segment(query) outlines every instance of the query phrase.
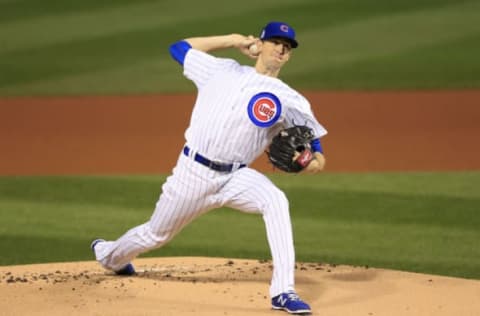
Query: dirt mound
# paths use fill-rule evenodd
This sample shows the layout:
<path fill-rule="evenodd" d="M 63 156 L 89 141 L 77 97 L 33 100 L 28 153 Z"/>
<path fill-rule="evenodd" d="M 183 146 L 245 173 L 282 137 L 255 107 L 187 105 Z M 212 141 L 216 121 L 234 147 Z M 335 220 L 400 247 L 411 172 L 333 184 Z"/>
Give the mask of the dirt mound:
<path fill-rule="evenodd" d="M 136 259 L 135 263 L 138 274 L 132 277 L 120 277 L 104 270 L 95 262 L 59 263 L 0 267 L 0 315 L 178 315 L 288 315 L 284 312 L 271 310 L 269 305 L 268 288 L 271 275 L 271 262 L 233 259 L 192 257 Z M 399 315 L 480 315 L 480 281 L 359 267 L 339 266 L 317 263 L 298 263 L 296 273 L 297 291 L 312 307 L 315 315 L 388 315 L 392 316 Z"/>

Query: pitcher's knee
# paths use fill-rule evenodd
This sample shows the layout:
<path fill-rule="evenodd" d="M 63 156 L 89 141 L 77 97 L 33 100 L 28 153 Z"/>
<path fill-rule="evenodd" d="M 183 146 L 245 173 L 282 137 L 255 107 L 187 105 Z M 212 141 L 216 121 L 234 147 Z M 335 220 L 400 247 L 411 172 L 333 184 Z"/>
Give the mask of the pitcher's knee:
<path fill-rule="evenodd" d="M 284 192 L 279 190 L 278 189 L 277 198 L 278 202 L 281 207 L 288 209 L 289 207 L 289 202 Z"/>
<path fill-rule="evenodd" d="M 263 207 L 264 213 L 272 212 L 276 212 L 277 213 L 283 211 L 284 211 L 288 212 L 289 206 L 289 202 L 284 192 L 279 189 L 276 188 L 275 190 L 271 191 L 268 195 L 269 198 L 264 201 L 264 203 Z"/>
<path fill-rule="evenodd" d="M 158 228 L 152 227 L 151 223 L 146 223 L 145 228 L 144 235 L 146 244 L 148 248 L 153 249 L 158 248 L 162 246 L 172 239 L 176 232 L 172 229 Z"/>

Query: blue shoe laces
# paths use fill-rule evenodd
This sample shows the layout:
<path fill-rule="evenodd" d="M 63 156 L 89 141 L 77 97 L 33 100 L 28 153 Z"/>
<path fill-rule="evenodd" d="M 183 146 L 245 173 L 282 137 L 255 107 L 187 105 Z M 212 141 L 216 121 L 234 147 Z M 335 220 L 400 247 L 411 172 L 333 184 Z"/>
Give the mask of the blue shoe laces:
<path fill-rule="evenodd" d="M 299 301 L 300 299 L 298 295 L 294 292 L 290 292 L 286 294 L 288 295 L 287 296 L 289 300 L 294 301 Z"/>

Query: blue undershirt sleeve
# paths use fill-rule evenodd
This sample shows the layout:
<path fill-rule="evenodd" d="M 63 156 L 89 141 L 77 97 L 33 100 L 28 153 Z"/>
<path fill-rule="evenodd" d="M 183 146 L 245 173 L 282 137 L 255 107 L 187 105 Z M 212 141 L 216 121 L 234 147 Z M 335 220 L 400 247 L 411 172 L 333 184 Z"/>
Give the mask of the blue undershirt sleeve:
<path fill-rule="evenodd" d="M 313 152 L 321 152 L 319 153 L 323 154 L 323 149 L 319 138 L 312 140 L 310 144 Z"/>
<path fill-rule="evenodd" d="M 186 41 L 185 40 L 181 40 L 172 44 L 169 49 L 170 53 L 170 54 L 174 60 L 176 60 L 179 64 L 183 66 L 185 57 L 187 52 L 192 48 L 190 44 Z"/>

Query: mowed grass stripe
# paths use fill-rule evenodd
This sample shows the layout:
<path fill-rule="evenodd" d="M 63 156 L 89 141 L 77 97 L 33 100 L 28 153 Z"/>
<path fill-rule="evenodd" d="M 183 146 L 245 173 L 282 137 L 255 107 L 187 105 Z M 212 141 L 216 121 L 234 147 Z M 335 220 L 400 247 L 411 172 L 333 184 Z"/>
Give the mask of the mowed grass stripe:
<path fill-rule="evenodd" d="M 130 1 L 111 2 L 109 6 L 92 4 L 89 9 L 61 11 L 45 16 L 32 16 L 28 19 L 16 21 L 0 20 L 0 38 L 5 39 L 4 43 L 0 47 L 0 54 L 11 51 L 15 52 L 38 48 L 63 43 L 67 43 L 98 38 L 108 39 L 110 35 L 133 32 L 149 31 L 161 27 L 173 28 L 195 32 L 199 27 L 203 27 L 204 21 L 213 21 L 219 18 L 224 18 L 227 22 L 230 17 L 242 15 L 243 20 L 253 12 L 260 10 L 268 10 L 272 7 L 280 8 L 289 4 L 288 0 L 279 1 L 267 0 L 256 3 L 255 8 L 243 2 L 231 2 L 227 5 L 222 0 L 210 0 L 207 6 L 204 2 L 193 1 L 186 7 L 185 2 L 170 1 L 140 1 L 134 3 Z M 217 24 L 217 30 L 220 35 L 231 27 L 223 28 Z M 157 33 L 157 40 L 169 35 L 168 33 Z M 185 28 L 184 24 L 189 26 L 192 22 L 196 27 Z M 128 46 L 128 37 L 125 42 Z M 229 25 L 224 22 L 223 26 Z M 307 0 L 296 2 L 301 3 Z"/>
<path fill-rule="evenodd" d="M 46 89 L 46 94 L 60 90 L 82 93 L 100 86 L 99 91 L 110 91 L 107 83 L 111 83 L 114 90 L 120 92 L 145 90 L 145 86 L 166 92 L 173 89 L 168 87 L 185 82 L 178 66 L 168 55 L 168 46 L 174 41 L 188 36 L 183 30 L 188 29 L 190 33 L 198 31 L 198 25 L 218 31 L 218 27 L 211 14 L 195 14 L 191 11 L 180 18 L 170 17 L 150 18 L 146 16 L 136 17 L 141 21 L 149 21 L 150 24 L 139 27 L 121 22 L 119 28 L 104 27 L 103 23 L 107 23 L 112 17 L 99 18 L 87 16 L 91 21 L 80 15 L 79 21 L 69 22 L 74 25 L 72 34 L 68 26 L 64 26 L 63 37 L 50 36 L 51 30 L 47 28 L 49 39 L 33 47 L 19 48 L 3 54 L 0 64 L 3 74 L 0 78 L 0 91 L 39 91 Z M 169 74 L 176 73 L 174 80 L 164 80 L 167 85 L 166 89 L 157 76 L 164 71 L 157 66 L 168 63 Z M 233 32 L 235 23 L 228 16 L 224 16 L 222 10 L 218 10 L 214 13 L 222 17 L 225 27 L 223 33 Z M 245 19 L 245 15 L 238 15 L 242 12 L 231 8 L 227 10 L 235 16 L 240 25 Z M 127 8 L 116 14 L 136 14 Z M 123 80 L 125 83 L 118 87 L 117 80 Z M 20 40 L 26 38 L 29 45 L 33 42 L 21 35 Z M 271 2 L 265 2 L 266 12 Z M 77 24 L 80 37 L 75 35 Z M 57 24 L 52 24 L 49 28 L 58 28 Z M 140 11 L 154 12 L 153 8 Z M 131 78 L 132 71 L 139 76 Z M 8 43 L 2 47 L 16 46 Z M 92 84 L 91 78 L 100 84 Z M 87 33 L 90 27 L 94 28 L 91 33 Z M 102 25 L 95 25 L 97 20 Z M 257 24 L 254 32 L 258 32 Z M 117 17 L 115 21 L 122 20 Z M 105 81 L 105 76 L 110 80 Z M 171 71 L 175 66 L 175 71 Z"/>
<path fill-rule="evenodd" d="M 412 11 L 407 13 L 397 12 L 373 18 L 368 18 L 350 23 L 347 21 L 343 24 L 321 29 L 311 29 L 301 34 L 307 48 L 298 52 L 296 56 L 301 56 L 298 61 L 292 60 L 293 67 L 288 67 L 288 73 L 293 75 L 299 73 L 315 70 L 321 73 L 322 69 L 354 63 L 365 59 L 369 60 L 397 54 L 414 49 L 451 42 L 478 33 L 477 21 L 480 20 L 480 3 L 463 3 L 446 6 L 436 9 Z"/>
<path fill-rule="evenodd" d="M 311 194 L 315 192 L 322 192 L 326 194 L 331 192 L 385 196 L 409 196 L 413 198 L 431 198 L 439 196 L 446 198 L 470 200 L 480 199 L 480 172 L 472 171 L 468 172 L 438 172 L 376 173 L 360 173 L 356 174 L 340 173 L 324 173 L 320 175 L 304 176 L 276 173 L 267 176 L 282 189 L 296 196 L 306 190 Z M 134 207 L 150 207 L 153 200 L 157 198 L 163 183 L 166 179 L 165 174 L 156 176 L 36 176 L 0 177 L 0 198 L 4 199 L 42 202 L 53 202 L 58 201 L 71 202 L 75 204 L 90 203 L 97 205 L 114 205 Z"/>
<path fill-rule="evenodd" d="M 291 210 L 298 260 L 365 265 L 474 278 L 480 278 L 480 250 L 478 246 L 480 219 L 480 173 L 476 172 L 450 173 L 324 174 L 315 177 L 294 176 L 279 174 L 271 175 L 272 180 L 286 193 L 290 200 Z M 0 250 L 3 254 L 0 264 L 24 263 L 65 260 L 90 260 L 91 256 L 88 246 L 91 239 L 99 237 L 115 239 L 131 227 L 148 220 L 165 177 L 1 177 L 0 182 L 0 216 L 5 224 L 0 227 Z M 270 258 L 261 216 L 249 215 L 228 209 L 219 209 L 204 215 L 187 227 L 167 246 L 146 256 L 195 255 L 258 258 Z M 48 241 L 61 240 L 51 246 Z M 27 252 L 23 259 L 20 252 Z"/>
<path fill-rule="evenodd" d="M 275 1 L 271 0 L 252 5 L 248 1 L 226 5 L 221 1 L 195 2 L 186 10 L 174 2 L 143 1 L 139 3 L 88 4 L 77 12 L 66 8 L 53 10 L 50 16 L 39 12 L 39 17 L 0 20 L 0 94 L 7 95 L 38 94 L 95 94 L 179 92 L 194 91 L 193 87 L 184 78 L 167 53 L 170 42 L 189 36 L 241 32 L 258 35 L 259 27 L 269 20 L 276 19 L 288 20 L 296 27 L 301 47 L 282 73 L 287 82 L 294 82 L 297 88 L 319 89 L 354 88 L 468 87 L 476 87 L 478 73 L 465 67 L 456 67 L 459 61 L 475 69 L 479 58 L 467 52 L 477 52 L 480 46 L 476 40 L 465 44 L 464 49 L 454 46 L 458 40 L 472 38 L 476 33 L 476 21 L 480 19 L 479 3 L 475 1 L 422 1 L 414 2 L 394 1 L 386 3 L 373 0 L 360 3 L 351 0 L 338 2 L 322 1 Z M 225 56 L 239 58 L 241 62 L 253 63 L 237 53 L 226 53 Z M 444 51 L 433 50 L 435 46 L 447 47 L 448 56 L 443 61 Z M 432 57 L 425 63 L 421 55 L 414 54 L 419 50 Z M 91 5 L 92 12 L 85 10 Z M 448 69 L 441 73 L 437 69 Z"/>
<path fill-rule="evenodd" d="M 140 223 L 147 220 L 151 214 L 151 209 L 144 208 L 113 205 L 78 204 L 63 202 L 37 202 L 14 200 L 2 200 L 1 205 L 0 213 L 7 218 L 15 216 L 14 225 L 3 225 L 0 229 L 0 234 L 4 235 L 19 236 L 33 236 L 53 238 L 54 237 L 61 239 L 65 238 L 77 238 L 88 239 L 94 234 L 100 233 L 106 237 L 110 238 L 117 237 L 119 230 L 126 230 L 132 226 L 132 223 Z"/>
<path fill-rule="evenodd" d="M 453 226 L 449 229 L 422 224 L 414 224 L 351 222 L 326 220 L 313 222 L 304 219 L 294 221 L 297 253 L 304 261 L 319 261 L 341 264 L 362 265 L 427 273 L 439 274 L 480 279 L 478 268 L 480 257 L 480 252 L 473 242 L 479 235 L 474 231 L 465 231 Z"/>
<path fill-rule="evenodd" d="M 155 48 L 159 53 L 152 57 L 144 58 L 110 68 L 103 68 L 81 72 L 77 71 L 74 73 L 65 73 L 60 76 L 52 76 L 49 78 L 39 78 L 26 83 L 22 83 L 0 87 L 0 95 L 3 91 L 10 92 L 17 92 L 13 94 L 22 94 L 25 90 L 34 95 L 57 95 L 60 88 L 63 94 L 72 95 L 82 95 L 86 93 L 97 95 L 107 94 L 122 95 L 126 95 L 134 93 L 157 93 L 160 91 L 163 93 L 175 93 L 179 91 L 193 92 L 195 88 L 192 82 L 183 77 L 181 68 L 168 54 L 166 49 L 160 50 Z"/>
<path fill-rule="evenodd" d="M 0 19 L 1 23 L 26 20 L 43 17 L 48 17 L 64 15 L 77 14 L 83 12 L 89 12 L 115 6 L 125 5 L 132 2 L 129 0 L 117 0 L 113 1 L 107 0 L 88 0 L 72 2 L 67 2 L 55 0 L 45 0 L 41 1 L 29 0 L 0 0 Z M 137 0 L 136 3 L 150 2 L 153 0 Z"/>
<path fill-rule="evenodd" d="M 480 198 L 472 199 L 445 197 L 440 195 L 426 196 L 419 196 L 402 194 L 345 192 L 322 190 L 308 190 L 292 189 L 286 191 L 291 200 L 291 208 L 298 216 L 307 218 L 312 215 L 316 218 L 335 221 L 340 220 L 345 222 L 362 223 L 396 224 L 400 225 L 421 224 L 449 229 L 453 226 L 466 230 L 476 231 L 480 225 L 480 212 L 478 208 L 480 204 Z M 319 203 L 312 203 L 312 198 L 304 199 L 305 196 L 311 197 L 317 196 Z"/>
<path fill-rule="evenodd" d="M 349 63 L 328 65 L 321 69 L 313 69 L 293 76 L 292 80 L 308 89 L 327 89 L 331 88 L 340 89 L 364 89 L 375 90 L 379 87 L 393 89 L 474 89 L 480 85 L 480 64 L 476 62 L 480 53 L 480 33 L 470 34 L 464 37 L 427 46 L 419 46 L 406 51 L 397 52 L 390 55 L 367 58 Z M 395 73 L 395 81 L 390 80 Z"/>
<path fill-rule="evenodd" d="M 480 171 L 465 171 L 461 172 L 408 172 L 400 173 L 396 172 L 388 173 L 358 173 L 354 174 L 346 173 L 331 173 L 327 172 L 320 175 L 305 176 L 289 175 L 279 173 L 271 174 L 268 176 L 283 189 L 288 190 L 302 189 L 322 191 L 330 191 L 375 194 L 387 194 L 406 195 L 414 197 L 442 196 L 455 198 L 476 199 L 480 199 Z"/>

